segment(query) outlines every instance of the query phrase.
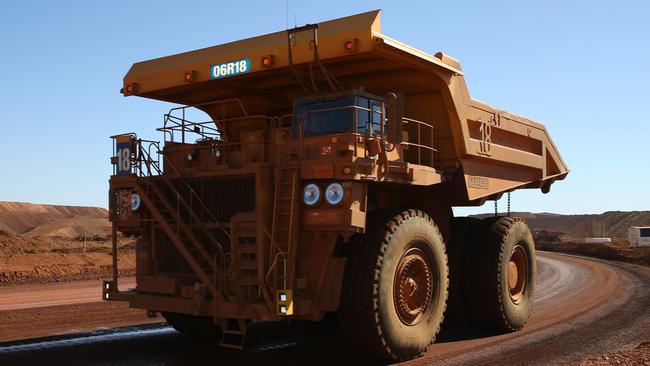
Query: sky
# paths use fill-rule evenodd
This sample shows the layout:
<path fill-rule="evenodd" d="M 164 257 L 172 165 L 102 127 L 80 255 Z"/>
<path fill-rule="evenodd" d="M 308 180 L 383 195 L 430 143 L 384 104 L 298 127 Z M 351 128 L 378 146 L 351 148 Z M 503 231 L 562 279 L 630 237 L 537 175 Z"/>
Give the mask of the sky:
<path fill-rule="evenodd" d="M 327 20 L 382 8 L 382 33 L 432 54 L 440 50 L 460 60 L 471 96 L 544 123 L 571 171 L 566 179 L 555 183 L 548 195 L 536 190 L 520 190 L 512 193 L 512 210 L 563 213 L 598 213 L 614 210 L 650 210 L 650 114 L 646 109 L 650 103 L 650 21 L 650 2 L 640 1 L 453 1 L 272 1 L 55 1 L 9 0 L 0 2 L 0 154 L 0 200 L 41 203 L 106 207 L 112 148 L 109 135 L 132 131 L 144 138 L 163 138 L 154 129 L 162 125 L 162 116 L 173 105 L 119 94 L 122 78 L 135 62 L 282 30 L 290 26 Z M 461 213 L 493 211 L 492 202 L 480 208 L 457 210 Z M 505 198 L 499 208 L 505 210 Z"/>

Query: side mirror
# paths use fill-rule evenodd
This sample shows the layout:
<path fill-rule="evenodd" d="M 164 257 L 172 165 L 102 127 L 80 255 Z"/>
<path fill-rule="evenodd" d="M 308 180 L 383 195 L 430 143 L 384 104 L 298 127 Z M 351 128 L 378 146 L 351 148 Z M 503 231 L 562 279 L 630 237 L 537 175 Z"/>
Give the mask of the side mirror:
<path fill-rule="evenodd" d="M 387 113 L 387 132 L 386 137 L 389 143 L 400 144 L 402 141 L 403 119 L 403 102 L 404 96 L 402 92 L 398 94 L 391 92 L 386 95 L 384 101 L 386 105 Z"/>

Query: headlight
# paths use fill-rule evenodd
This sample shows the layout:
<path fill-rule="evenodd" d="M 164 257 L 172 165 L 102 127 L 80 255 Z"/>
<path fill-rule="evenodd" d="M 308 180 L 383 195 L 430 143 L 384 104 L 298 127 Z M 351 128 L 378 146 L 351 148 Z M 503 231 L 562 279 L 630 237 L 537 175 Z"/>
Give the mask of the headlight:
<path fill-rule="evenodd" d="M 303 200 L 306 205 L 311 206 L 315 205 L 319 200 L 320 198 L 320 189 L 317 185 L 312 183 L 305 186 L 303 194 Z"/>
<path fill-rule="evenodd" d="M 131 196 L 131 210 L 134 211 L 138 210 L 140 208 L 141 204 L 141 197 L 136 193 L 132 193 Z"/>
<path fill-rule="evenodd" d="M 335 205 L 341 202 L 344 196 L 344 190 L 343 186 L 339 183 L 331 183 L 327 188 L 325 193 L 325 197 L 328 203 Z"/>

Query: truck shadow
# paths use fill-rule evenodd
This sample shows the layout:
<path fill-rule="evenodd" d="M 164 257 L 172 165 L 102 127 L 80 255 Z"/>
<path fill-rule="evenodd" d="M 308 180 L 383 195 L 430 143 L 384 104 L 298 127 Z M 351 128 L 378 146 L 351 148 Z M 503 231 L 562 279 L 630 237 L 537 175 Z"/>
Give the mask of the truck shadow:
<path fill-rule="evenodd" d="M 291 365 L 385 365 L 385 362 L 371 360 L 354 352 L 346 345 L 340 332 L 334 323 L 320 323 L 293 321 L 277 322 L 258 322 L 250 325 L 245 350 L 237 350 L 218 347 L 213 343 L 197 340 L 179 333 L 164 324 L 144 326 L 52 337 L 0 344 L 0 364 L 5 365 L 23 364 L 76 365 L 218 365 L 276 364 Z M 490 336 L 495 334 L 474 330 L 452 328 L 441 333 L 437 342 L 443 343 Z"/>

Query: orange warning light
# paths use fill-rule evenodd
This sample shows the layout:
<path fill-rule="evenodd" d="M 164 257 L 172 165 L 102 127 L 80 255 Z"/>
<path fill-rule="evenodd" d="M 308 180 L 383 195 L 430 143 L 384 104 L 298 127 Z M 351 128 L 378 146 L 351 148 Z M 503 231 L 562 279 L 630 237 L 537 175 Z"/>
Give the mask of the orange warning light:
<path fill-rule="evenodd" d="M 261 60 L 261 65 L 266 68 L 271 67 L 274 63 L 274 56 L 272 55 L 268 55 L 270 56 L 264 56 Z"/>

